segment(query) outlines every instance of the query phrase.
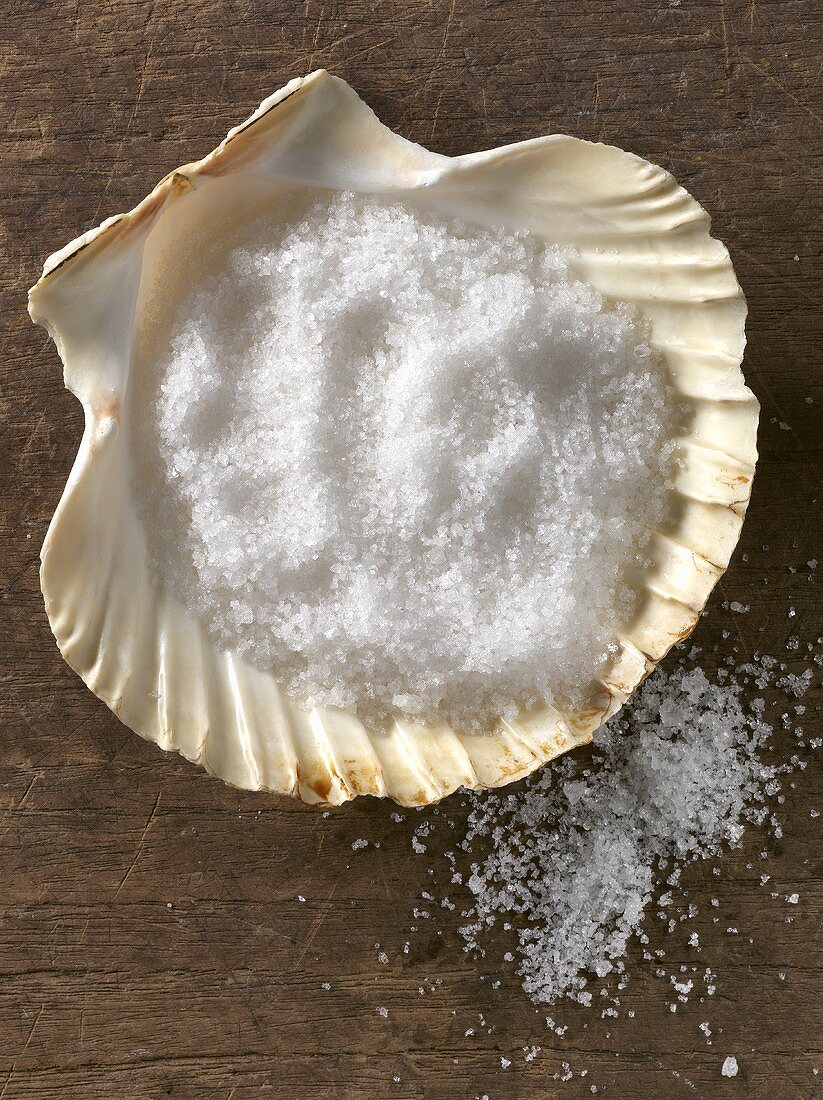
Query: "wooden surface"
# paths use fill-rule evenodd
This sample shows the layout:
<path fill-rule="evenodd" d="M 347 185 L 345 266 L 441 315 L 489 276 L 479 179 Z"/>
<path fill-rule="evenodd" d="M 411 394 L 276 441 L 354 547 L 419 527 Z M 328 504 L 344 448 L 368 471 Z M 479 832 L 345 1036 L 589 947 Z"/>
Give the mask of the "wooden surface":
<path fill-rule="evenodd" d="M 134 205 L 168 169 L 205 153 L 262 98 L 292 77 L 323 65 L 351 82 L 388 125 L 444 154 L 456 154 L 557 130 L 619 144 L 671 169 L 713 215 L 715 233 L 728 243 L 751 307 L 746 373 L 763 404 L 761 463 L 741 549 L 696 636 L 709 649 L 731 625 L 720 604 L 725 597 L 752 605 L 734 624 L 745 648 L 780 653 L 790 629 L 809 639 L 821 633 L 821 590 L 803 563 L 821 557 L 820 464 L 821 361 L 819 235 L 820 39 L 814 1 L 580 0 L 490 2 L 181 0 L 154 3 L 89 0 L 2 0 L 0 68 L 4 114 L 0 166 L 3 248 L 0 467 L 0 1099 L 156 1097 L 584 1097 L 688 1097 L 802 1098 L 823 1095 L 820 819 L 822 770 L 815 757 L 787 794 L 783 840 L 768 842 L 751 829 L 741 849 L 687 873 L 702 963 L 718 973 L 718 996 L 669 1012 L 670 988 L 632 947 L 633 980 L 618 1021 L 568 1006 L 551 1013 L 570 1028 L 562 1038 L 552 1035 L 505 968 L 499 989 L 490 988 L 504 949 L 502 939 L 484 962 L 462 954 L 458 914 L 439 910 L 426 922 L 411 916 L 431 867 L 443 879 L 442 840 L 419 858 L 409 848 L 414 815 L 397 825 L 390 805 L 365 800 L 327 816 L 281 799 L 232 791 L 127 732 L 63 664 L 50 635 L 38 587 L 37 554 L 81 435 L 80 406 L 63 389 L 56 351 L 25 315 L 25 294 L 46 254 L 104 217 Z M 667 965 L 695 960 L 681 939 L 664 937 L 650 917 L 651 945 L 667 949 Z M 764 843 L 778 900 L 758 885 Z M 719 1075 L 724 1055 L 736 1054 L 742 1070 L 734 1081 Z M 544 1049 L 527 1064 L 520 1048 L 533 1042 Z M 786 893 L 801 899 L 787 924 Z M 359 836 L 382 845 L 352 852 Z M 576 1077 L 556 1080 L 565 1059 Z M 712 1046 L 697 1028 L 711 1020 Z"/>

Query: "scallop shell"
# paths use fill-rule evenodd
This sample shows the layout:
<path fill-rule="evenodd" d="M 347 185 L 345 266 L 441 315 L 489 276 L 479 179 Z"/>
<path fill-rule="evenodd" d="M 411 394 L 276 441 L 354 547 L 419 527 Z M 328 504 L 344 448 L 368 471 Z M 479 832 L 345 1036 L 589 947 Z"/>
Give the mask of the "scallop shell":
<path fill-rule="evenodd" d="M 754 475 L 759 406 L 741 374 L 746 306 L 725 246 L 711 237 L 708 215 L 665 170 L 619 149 L 558 134 L 452 159 L 430 152 L 389 131 L 346 83 L 321 70 L 292 82 L 269 98 L 209 155 L 170 174 L 131 212 L 111 218 L 50 257 L 29 299 L 30 316 L 49 331 L 63 359 L 65 383 L 84 405 L 85 428 L 79 452 L 42 548 L 41 583 L 50 624 L 65 660 L 126 725 L 166 750 L 174 750 L 236 787 L 284 792 L 309 803 L 335 805 L 362 794 L 387 796 L 408 807 L 430 803 L 459 788 L 495 787 L 520 778 L 559 754 L 588 741 L 670 648 L 690 632 L 737 543 Z M 620 631 L 614 661 L 592 685 L 587 707 L 565 715 L 548 705 L 481 735 L 399 721 L 385 732 L 368 731 L 352 714 L 330 709 L 301 710 L 286 698 L 273 675 L 257 670 L 232 651 L 220 651 L 178 600 L 150 580 L 145 536 L 128 486 L 132 464 L 127 430 L 133 338 L 141 281 L 151 277 L 150 250 L 194 204 L 224 210 L 250 187 L 302 185 L 385 194 L 417 193 L 435 210 L 527 229 L 576 250 L 575 272 L 605 294 L 633 303 L 649 320 L 652 341 L 662 352 L 689 411 L 669 525 L 653 534 L 651 566 L 638 581 L 638 612 Z"/>

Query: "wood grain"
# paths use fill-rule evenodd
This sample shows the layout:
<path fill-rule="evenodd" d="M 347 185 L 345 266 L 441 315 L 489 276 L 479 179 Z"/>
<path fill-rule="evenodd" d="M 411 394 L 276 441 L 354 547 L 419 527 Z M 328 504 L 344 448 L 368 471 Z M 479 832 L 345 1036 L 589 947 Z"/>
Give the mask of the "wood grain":
<path fill-rule="evenodd" d="M 169 0 L 165 2 L 2 0 L 0 79 L 6 119 L 0 143 L 2 269 L 0 394 L 0 1100 L 27 1098 L 477 1097 L 604 1096 L 805 1098 L 823 1094 L 820 818 L 822 773 L 815 757 L 787 792 L 783 840 L 769 843 L 770 889 L 760 889 L 762 836 L 753 831 L 718 867 L 694 866 L 686 877 L 703 964 L 718 973 L 718 996 L 669 1011 L 671 989 L 632 947 L 632 980 L 617 1020 L 569 1007 L 552 1013 L 569 1027 L 563 1038 L 550 1033 L 508 970 L 496 974 L 505 946 L 476 961 L 461 950 L 459 913 L 440 911 L 420 922 L 411 913 L 432 878 L 445 879 L 442 828 L 421 858 L 409 848 L 416 814 L 397 824 L 391 806 L 365 800 L 326 816 L 283 800 L 232 791 L 129 734 L 63 665 L 49 632 L 37 583 L 37 553 L 79 441 L 83 421 L 76 401 L 63 390 L 56 352 L 25 315 L 25 294 L 46 254 L 104 217 L 134 205 L 168 169 L 204 154 L 264 96 L 294 76 L 323 65 L 351 82 L 388 125 L 444 154 L 456 154 L 557 130 L 619 144 L 671 169 L 713 214 L 715 233 L 728 243 L 751 307 L 746 375 L 763 403 L 760 467 L 741 549 L 696 636 L 711 662 L 723 659 L 723 629 L 737 631 L 745 648 L 780 653 L 791 631 L 811 640 L 822 634 L 820 586 L 804 563 L 823 556 L 820 493 L 821 431 L 819 14 L 811 0 L 502 1 Z M 666 949 L 666 964 L 694 964 L 695 952 L 648 918 L 652 947 Z M 740 1077 L 722 1079 L 719 1066 L 731 1052 L 740 1059 Z M 723 613 L 725 597 L 752 605 L 746 617 Z M 543 1052 L 527 1064 L 520 1049 L 534 1042 Z M 802 902 L 788 914 L 784 896 L 797 891 Z M 358 836 L 382 845 L 353 853 Z M 458 821 L 465 812 L 456 796 L 447 808 Z M 711 1020 L 712 1046 L 697 1027 Z M 557 1080 L 565 1060 L 576 1076 Z"/>

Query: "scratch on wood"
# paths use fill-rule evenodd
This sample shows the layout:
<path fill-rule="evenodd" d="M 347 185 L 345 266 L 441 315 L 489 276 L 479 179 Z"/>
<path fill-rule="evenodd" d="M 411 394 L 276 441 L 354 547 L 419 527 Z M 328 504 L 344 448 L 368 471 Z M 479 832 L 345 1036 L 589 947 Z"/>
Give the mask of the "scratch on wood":
<path fill-rule="evenodd" d="M 138 863 L 144 847 L 147 835 L 156 815 L 162 795 L 158 793 L 156 800 L 142 833 L 135 855 L 129 867 L 123 877 L 114 895 L 114 899 L 116 900 L 132 871 Z"/>
<path fill-rule="evenodd" d="M 140 81 L 134 103 L 123 134 L 111 163 L 111 169 L 107 177 L 105 185 L 91 223 L 95 226 L 99 221 L 100 213 L 114 178 L 118 171 L 121 155 L 138 110 L 144 92 L 147 72 L 157 32 L 155 25 L 148 43 L 140 75 Z M 153 21 L 155 8 L 152 3 L 146 21 L 146 26 Z"/>
<path fill-rule="evenodd" d="M 0 819 L 0 825 L 4 821 L 9 814 L 21 808 L 25 802 L 32 788 L 39 778 L 36 774 L 30 781 L 22 797 L 14 806 L 10 806 L 5 812 L 2 819 Z"/>
<path fill-rule="evenodd" d="M 321 52 L 323 52 L 334 49 L 354 39 L 361 37 L 367 28 L 360 27 L 355 30 L 344 34 L 328 42 L 321 47 Z M 308 55 L 309 59 L 308 68 L 310 68 L 317 48 L 319 29 L 320 24 L 318 23 L 317 33 L 315 35 L 312 52 Z M 379 44 L 375 43 L 375 47 Z M 385 45 L 385 42 L 381 44 Z"/>
<path fill-rule="evenodd" d="M 441 90 L 438 94 L 434 112 L 430 136 L 431 141 L 434 137 L 438 120 L 440 108 L 443 96 L 443 92 Z"/>
<path fill-rule="evenodd" d="M 450 34 L 456 6 L 456 0 L 451 0 L 450 7 L 444 29 L 443 41 L 440 52 L 441 59 L 445 56 L 445 52 L 448 42 Z"/>
<path fill-rule="evenodd" d="M 35 775 L 31 780 L 26 789 L 22 797 L 15 808 L 19 810 L 25 803 L 31 790 L 40 776 Z"/>
<path fill-rule="evenodd" d="M 725 0 L 719 0 L 720 4 L 721 22 L 723 38 L 725 66 L 725 70 L 727 82 L 726 90 L 728 95 L 729 88 L 728 83 L 731 72 L 731 64 L 729 48 L 727 20 L 726 22 Z"/>
<path fill-rule="evenodd" d="M 35 556 L 0 590 L 0 594 L 4 594 L 10 592 L 21 578 L 35 565 L 39 564 L 39 556 Z"/>
<path fill-rule="evenodd" d="M 315 939 L 326 918 L 331 907 L 331 901 L 339 884 L 335 882 L 320 912 L 313 922 L 308 935 L 296 960 L 292 965 L 291 970 L 295 970 L 299 966 Z"/>
<path fill-rule="evenodd" d="M 140 75 L 140 81 L 132 110 L 126 126 L 126 135 L 129 132 L 136 116 L 145 88 L 146 78 L 156 34 L 155 28 L 148 43 Z"/>
<path fill-rule="evenodd" d="M 40 1007 L 40 1008 L 31 1028 L 28 1037 L 22 1051 L 27 1050 L 30 1044 L 45 1008 L 44 1002 Z"/>
<path fill-rule="evenodd" d="M 823 123 L 823 117 L 817 113 L 808 105 L 801 100 L 790 91 L 782 85 L 774 73 L 767 70 L 747 55 L 740 54 L 741 58 L 745 63 L 749 64 L 754 68 L 788 98 L 804 111 L 808 113 L 816 122 Z"/>
<path fill-rule="evenodd" d="M 40 756 L 36 758 L 33 763 L 33 767 L 38 767 L 54 753 L 59 749 L 64 749 L 74 735 L 95 716 L 93 712 L 84 717 L 84 718 L 52 745 Z"/>
<path fill-rule="evenodd" d="M 20 453 L 20 461 L 27 458 L 32 448 L 32 444 L 36 437 L 37 432 L 39 432 L 42 424 L 46 417 L 45 412 L 41 412 L 40 416 L 32 429 L 29 433 L 29 437 L 23 445 L 23 449 Z"/>
<path fill-rule="evenodd" d="M 7 818 L 11 816 L 19 810 L 25 802 L 32 788 L 40 776 L 35 775 L 29 783 L 20 801 L 15 805 L 10 807 L 4 812 L 3 816 L 0 820 L 0 825 L 4 824 Z M 11 823 L 3 832 L 0 837 L 4 836 L 11 830 Z"/>
<path fill-rule="evenodd" d="M 307 65 L 307 70 L 312 71 L 314 67 L 314 62 L 318 47 L 320 31 L 323 22 L 324 14 L 321 7 L 315 29 L 311 52 Z"/>
<path fill-rule="evenodd" d="M 593 108 L 593 120 L 596 125 L 598 121 L 598 117 L 600 101 L 600 80 L 599 75 L 595 75 L 595 94 Z"/>

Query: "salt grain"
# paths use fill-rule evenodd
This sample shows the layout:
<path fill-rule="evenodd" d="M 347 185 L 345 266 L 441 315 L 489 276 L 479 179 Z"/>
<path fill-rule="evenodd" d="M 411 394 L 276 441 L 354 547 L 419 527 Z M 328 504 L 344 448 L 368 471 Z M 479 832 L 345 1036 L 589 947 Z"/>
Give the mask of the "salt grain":
<path fill-rule="evenodd" d="M 733 1056 L 728 1056 L 724 1061 L 722 1067 L 721 1072 L 724 1077 L 735 1077 L 738 1072 L 738 1064 L 736 1058 Z"/>

